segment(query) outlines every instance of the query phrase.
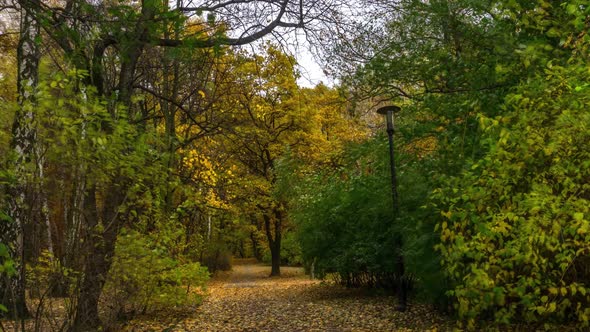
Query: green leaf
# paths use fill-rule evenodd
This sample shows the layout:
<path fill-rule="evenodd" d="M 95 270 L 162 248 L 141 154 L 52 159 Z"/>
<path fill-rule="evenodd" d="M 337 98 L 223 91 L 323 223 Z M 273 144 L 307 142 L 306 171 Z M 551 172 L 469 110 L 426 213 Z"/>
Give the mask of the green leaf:
<path fill-rule="evenodd" d="M 570 14 L 575 14 L 578 10 L 578 6 L 576 4 L 572 3 L 566 6 L 567 13 Z"/>

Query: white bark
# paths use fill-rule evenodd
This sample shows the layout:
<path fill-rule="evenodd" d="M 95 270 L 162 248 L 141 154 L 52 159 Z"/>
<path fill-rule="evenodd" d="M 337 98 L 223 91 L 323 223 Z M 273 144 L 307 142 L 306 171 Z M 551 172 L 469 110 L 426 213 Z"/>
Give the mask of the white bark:
<path fill-rule="evenodd" d="M 34 183 L 31 179 L 31 164 L 36 156 L 35 144 L 36 140 L 36 133 L 34 129 L 34 91 L 38 82 L 39 51 L 38 46 L 39 28 L 33 17 L 23 8 L 21 12 L 20 33 L 17 58 L 18 64 L 18 76 L 17 83 L 19 107 L 16 112 L 13 127 L 12 147 L 16 156 L 13 169 L 16 180 L 9 189 L 10 198 L 8 203 L 9 207 L 8 212 L 13 221 L 10 225 L 0 225 L 2 229 L 1 241 L 10 245 L 17 272 L 16 276 L 10 279 L 9 284 L 0 292 L 10 315 L 14 318 L 20 318 L 28 316 L 25 299 L 24 247 L 25 243 L 25 236 L 24 229 L 31 218 L 31 193 Z"/>

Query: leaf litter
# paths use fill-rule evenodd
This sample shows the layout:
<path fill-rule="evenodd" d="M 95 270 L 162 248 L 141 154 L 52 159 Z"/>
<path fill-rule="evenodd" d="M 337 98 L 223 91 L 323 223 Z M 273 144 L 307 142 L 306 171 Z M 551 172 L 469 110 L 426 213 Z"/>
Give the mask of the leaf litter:
<path fill-rule="evenodd" d="M 402 313 L 395 310 L 395 298 L 391 296 L 368 294 L 366 290 L 350 289 L 322 281 L 312 280 L 304 274 L 302 268 L 281 267 L 282 277 L 269 277 L 270 267 L 257 264 L 248 263 L 234 265 L 233 270 L 216 275 L 209 284 L 207 294 L 202 304 L 191 312 L 177 313 L 160 313 L 155 316 L 138 317 L 127 323 L 123 331 L 129 332 L 150 331 L 180 332 L 187 331 L 443 331 L 452 330 L 455 325 L 453 321 L 439 314 L 430 306 L 413 302 L 407 311 Z"/>

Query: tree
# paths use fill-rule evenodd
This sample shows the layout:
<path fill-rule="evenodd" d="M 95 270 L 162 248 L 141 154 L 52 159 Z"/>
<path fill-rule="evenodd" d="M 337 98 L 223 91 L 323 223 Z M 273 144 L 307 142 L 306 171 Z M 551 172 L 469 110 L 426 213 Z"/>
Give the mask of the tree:
<path fill-rule="evenodd" d="M 557 63 L 563 63 L 565 50 L 560 46 L 572 37 L 548 38 L 560 31 L 552 22 L 553 5 L 545 1 L 532 2 L 522 1 L 509 2 L 495 1 L 403 1 L 362 1 L 360 20 L 354 17 L 349 20 L 350 25 L 358 28 L 356 33 L 337 38 L 329 44 L 330 70 L 344 74 L 341 80 L 357 100 L 368 99 L 393 101 L 403 106 L 403 111 L 397 119 L 401 123 L 397 127 L 406 149 L 413 150 L 423 144 L 429 145 L 432 151 L 419 161 L 429 188 L 451 188 L 456 196 L 463 194 L 460 180 L 450 183 L 448 177 L 466 173 L 471 166 L 484 158 L 491 148 L 483 134 L 477 119 L 500 116 L 506 113 L 506 98 L 521 84 L 540 72 L 549 57 Z M 423 220 L 433 228 L 424 227 L 424 235 L 430 237 L 435 224 L 446 225 L 449 220 L 440 221 L 433 203 L 423 192 L 423 200 L 431 201 Z M 442 251 L 454 241 L 443 235 Z M 444 206 L 452 210 L 457 201 L 445 201 Z M 458 281 L 465 293 L 474 290 Z M 454 264 L 447 272 L 450 280 L 456 268 Z M 471 199 L 470 204 L 475 204 L 480 197 Z M 477 232 L 476 226 L 464 232 Z M 454 252 L 447 255 L 454 261 Z M 463 301 L 472 301 L 462 296 Z M 453 214 L 453 218 L 463 218 Z M 416 193 L 412 190 L 406 194 Z"/>
<path fill-rule="evenodd" d="M 530 323 L 573 322 L 587 327 L 590 315 L 588 308 L 589 292 L 587 221 L 589 195 L 587 187 L 589 151 L 586 125 L 588 121 L 587 107 L 589 100 L 587 75 L 583 74 L 589 64 L 585 53 L 588 49 L 587 34 L 587 8 L 575 3 L 554 7 L 540 0 L 541 12 L 525 3 L 508 4 L 503 10 L 532 38 L 523 46 L 520 60 L 531 73 L 507 98 L 503 107 L 506 113 L 495 117 L 480 116 L 481 127 L 485 135 L 486 154 L 461 174 L 447 179 L 450 190 L 440 189 L 436 192 L 442 218 L 439 224 L 441 243 L 437 248 L 441 253 L 446 271 L 454 283 L 450 293 L 461 318 L 472 329 L 476 328 L 478 320 L 489 318 L 502 325 L 519 320 Z"/>
<path fill-rule="evenodd" d="M 31 168 L 37 167 L 39 174 L 42 174 L 42 159 L 40 159 L 36 135 L 34 105 L 35 104 L 34 95 L 39 80 L 38 71 L 40 57 L 38 41 L 39 33 L 39 25 L 25 8 L 21 8 L 20 35 L 17 54 L 17 77 L 18 107 L 14 117 L 11 145 L 15 155 L 13 166 L 15 181 L 8 189 L 9 200 L 8 214 L 11 224 L 5 222 L 1 224 L 3 237 L 0 242 L 10 244 L 11 256 L 15 259 L 17 270 L 13 278 L 2 279 L 3 290 L 0 294 L 2 304 L 11 310 L 13 318 L 25 318 L 29 315 L 25 300 L 25 273 L 24 269 L 25 237 L 25 228 L 31 224 L 33 219 L 32 213 L 34 208 L 31 204 L 35 189 L 34 176 L 31 172 Z"/>
<path fill-rule="evenodd" d="M 149 86 L 137 87 L 141 64 L 151 47 L 175 48 L 179 50 L 210 49 L 218 51 L 225 45 L 245 45 L 270 34 L 301 28 L 323 14 L 324 10 L 330 7 L 330 2 L 306 2 L 287 0 L 273 2 L 259 1 L 214 1 L 192 2 L 184 6 L 170 7 L 167 2 L 148 0 L 138 3 L 116 2 L 97 3 L 71 0 L 60 3 L 22 0 L 18 2 L 59 48 L 67 60 L 67 66 L 80 70 L 89 74 L 81 76 L 82 84 L 94 88 L 98 97 L 106 102 L 112 119 L 105 119 L 101 135 L 114 138 L 118 122 L 122 117 L 142 123 L 144 114 L 136 101 L 137 91 Z M 91 174 L 79 173 L 74 181 L 82 185 L 72 187 L 82 195 L 72 194 L 84 198 L 80 205 L 84 215 L 84 273 L 72 330 L 94 330 L 100 323 L 97 306 L 102 286 L 110 266 L 118 233 L 127 219 L 122 217 L 121 210 L 133 185 L 133 175 L 120 170 L 113 170 L 108 173 L 108 178 L 97 181 L 91 178 Z M 174 136 L 175 109 L 179 106 L 174 99 L 179 96 L 175 82 L 162 89 L 162 94 L 156 96 L 167 121 L 167 136 Z M 164 75 L 168 76 L 175 67 L 174 63 L 164 66 Z M 131 158 L 136 146 L 120 152 Z M 110 220 L 109 227 L 102 228 L 100 224 Z M 191 25 L 199 25 L 196 30 L 187 29 Z M 202 18 L 189 21 L 194 15 Z M 172 150 L 174 146 L 169 144 L 168 151 Z M 161 82 L 169 82 L 166 76 Z"/>
<path fill-rule="evenodd" d="M 233 156 L 232 162 L 238 163 L 245 179 L 242 183 L 249 199 L 242 203 L 250 215 L 257 216 L 262 219 L 262 225 L 270 248 L 272 265 L 271 276 L 280 276 L 280 253 L 282 234 L 286 220 L 285 203 L 272 198 L 272 189 L 276 181 L 274 170 L 276 161 L 287 149 L 300 143 L 301 133 L 304 129 L 303 117 L 297 104 L 298 90 L 294 68 L 295 63 L 293 58 L 287 56 L 274 46 L 268 44 L 265 56 L 237 54 L 234 72 L 238 89 L 228 101 L 233 105 L 232 121 L 226 123 L 232 125 L 224 130 L 224 139 L 229 149 L 228 153 Z"/>
<path fill-rule="evenodd" d="M 9 244 L 14 245 L 13 239 L 9 238 L 8 234 L 12 234 L 8 230 L 13 228 L 8 213 L 7 195 L 6 188 L 8 184 L 12 184 L 11 176 L 14 169 L 9 169 L 9 160 L 12 155 L 11 138 L 11 131 L 14 107 L 4 107 L 0 115 L 0 155 L 0 162 L 1 166 L 0 177 L 2 184 L 0 188 L 0 230 L 2 235 L 0 236 L 1 256 L 2 266 L 0 274 L 1 278 L 0 283 L 2 291 L 0 291 L 0 304 L 4 309 L 0 315 L 6 315 L 5 312 L 9 310 L 14 313 L 13 296 L 16 292 L 8 287 L 11 282 L 6 275 L 15 273 L 14 268 L 13 258 L 19 258 L 14 256 L 14 250 L 10 250 Z M 16 67 L 16 52 L 18 40 L 16 35 L 5 34 L 0 37 L 2 45 L 0 48 L 0 61 L 2 64 L 0 68 L 0 102 L 5 105 L 13 105 L 16 101 L 16 90 L 17 86 L 16 81 L 17 72 Z"/>

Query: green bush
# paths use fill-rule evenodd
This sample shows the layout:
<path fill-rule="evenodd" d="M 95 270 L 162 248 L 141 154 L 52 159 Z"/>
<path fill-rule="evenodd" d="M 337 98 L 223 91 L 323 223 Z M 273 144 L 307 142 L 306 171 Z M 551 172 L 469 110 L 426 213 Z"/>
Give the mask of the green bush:
<path fill-rule="evenodd" d="M 295 232 L 287 232 L 283 237 L 281 244 L 281 262 L 286 265 L 293 266 L 301 266 L 303 263 L 302 252 L 301 247 L 296 236 Z"/>
<path fill-rule="evenodd" d="M 202 297 L 202 292 L 209 277 L 207 269 L 196 262 L 185 261 L 180 257 L 175 257 L 171 254 L 170 249 L 180 234 L 166 230 L 161 230 L 149 235 L 143 235 L 136 231 L 130 230 L 124 230 L 118 238 L 115 254 L 104 294 L 109 300 L 109 304 L 115 306 L 113 313 L 119 315 L 129 315 L 167 308 L 199 304 Z"/>
<path fill-rule="evenodd" d="M 394 289 L 398 279 L 398 272 L 395 257 L 401 252 L 405 259 L 405 274 L 415 281 L 418 292 L 431 301 L 437 301 L 444 296 L 445 286 L 438 259 L 432 248 L 436 239 L 433 226 L 426 217 L 431 212 L 422 207 L 429 191 L 429 181 L 423 168 L 407 155 L 398 155 L 398 188 L 400 200 L 400 210 L 397 219 L 393 219 L 391 184 L 387 138 L 380 136 L 373 140 L 347 149 L 344 158 L 344 166 L 333 173 L 312 174 L 303 179 L 297 190 L 299 193 L 293 201 L 292 218 L 296 225 L 297 235 L 302 251 L 302 257 L 306 265 L 314 264 L 314 273 L 321 278 L 329 274 L 337 277 L 338 281 L 348 286 L 368 286 Z M 399 240 L 400 236 L 404 240 L 401 247 Z"/>
<path fill-rule="evenodd" d="M 16 272 L 13 261 L 10 256 L 9 251 L 7 246 L 1 243 L 0 244 L 0 278 L 8 277 L 13 276 Z M 0 304 L 0 317 L 3 312 L 7 312 L 8 310 L 4 305 Z M 4 222 L 1 219 L 0 222 Z"/>
<path fill-rule="evenodd" d="M 461 176 L 449 179 L 448 188 L 438 190 L 435 195 L 439 200 L 443 219 L 438 225 L 442 243 L 437 247 L 442 255 L 446 274 L 455 281 L 454 288 L 449 294 L 453 297 L 460 316 L 472 329 L 480 319 L 490 318 L 499 323 L 522 322 L 551 322 L 576 321 L 587 328 L 590 317 L 590 112 L 590 82 L 588 78 L 587 65 L 571 63 L 568 69 L 549 64 L 544 75 L 528 81 L 506 100 L 507 115 L 493 119 L 481 117 L 481 125 L 486 134 L 490 152 Z"/>

